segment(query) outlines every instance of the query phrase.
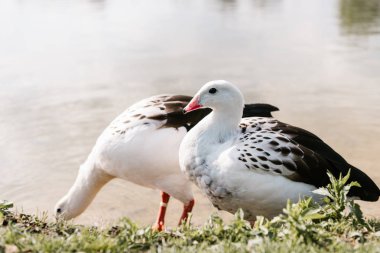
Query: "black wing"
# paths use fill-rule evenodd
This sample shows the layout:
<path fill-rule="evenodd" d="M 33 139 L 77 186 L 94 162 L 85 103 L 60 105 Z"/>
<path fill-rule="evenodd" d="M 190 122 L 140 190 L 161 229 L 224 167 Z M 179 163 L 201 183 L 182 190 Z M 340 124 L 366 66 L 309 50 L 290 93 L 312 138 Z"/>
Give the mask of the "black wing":
<path fill-rule="evenodd" d="M 171 96 L 167 96 L 163 101 L 165 108 L 165 113 L 149 118 L 160 120 L 167 119 L 166 124 L 162 127 L 175 127 L 173 128 L 186 127 L 187 130 L 189 130 L 197 124 L 201 120 L 207 115 L 211 112 L 211 109 L 207 108 L 197 110 L 184 114 L 183 109 L 190 101 L 193 97 L 181 95 L 175 95 Z M 243 113 L 243 117 L 272 117 L 271 112 L 280 110 L 278 108 L 272 105 L 268 104 L 246 104 Z"/>
<path fill-rule="evenodd" d="M 337 178 L 340 174 L 346 175 L 351 168 L 351 175 L 349 181 L 357 181 L 362 187 L 352 187 L 348 196 L 355 196 L 367 201 L 376 201 L 379 199 L 380 191 L 376 184 L 363 172 L 350 164 L 341 156 L 317 136 L 303 129 L 288 125 L 281 122 L 279 122 L 273 129 L 274 131 L 278 131 L 290 137 L 295 143 L 299 144 L 299 146 L 304 153 L 302 159 L 295 160 L 297 167 L 297 174 L 295 180 L 311 184 L 317 187 L 325 186 L 329 183 L 329 179 L 327 175 L 327 169 Z"/>
<path fill-rule="evenodd" d="M 260 103 L 255 103 L 257 104 L 246 104 L 243 111 L 243 118 L 250 117 L 272 117 L 272 115 L 271 113 L 275 111 L 279 111 L 279 109 L 273 105 Z"/>

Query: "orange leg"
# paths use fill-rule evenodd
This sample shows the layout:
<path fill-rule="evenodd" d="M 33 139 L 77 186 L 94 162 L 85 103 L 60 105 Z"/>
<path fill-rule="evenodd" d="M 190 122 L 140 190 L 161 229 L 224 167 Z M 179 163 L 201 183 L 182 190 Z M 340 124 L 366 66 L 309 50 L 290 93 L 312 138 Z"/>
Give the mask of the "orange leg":
<path fill-rule="evenodd" d="M 188 218 L 188 214 L 191 213 L 195 202 L 193 198 L 192 200 L 188 202 L 188 203 L 184 205 L 183 212 L 180 219 L 179 224 L 180 225 L 184 222 L 186 222 Z"/>
<path fill-rule="evenodd" d="M 170 197 L 170 195 L 164 192 L 161 192 L 161 199 L 160 207 L 156 223 L 154 227 L 154 229 L 159 230 L 157 231 L 162 231 L 164 227 L 165 219 L 165 215 L 167 207 Z"/>

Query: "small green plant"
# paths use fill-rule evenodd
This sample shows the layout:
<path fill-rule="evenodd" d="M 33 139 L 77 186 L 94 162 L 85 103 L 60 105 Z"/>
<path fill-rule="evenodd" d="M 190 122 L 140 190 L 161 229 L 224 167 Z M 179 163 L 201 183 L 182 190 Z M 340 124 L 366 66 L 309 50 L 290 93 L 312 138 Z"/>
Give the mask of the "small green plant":
<path fill-rule="evenodd" d="M 10 209 L 13 208 L 13 203 L 12 203 L 5 201 L 0 201 L 0 224 L 3 224 L 5 220 L 5 216 L 9 214 L 10 212 L 9 208 Z"/>
<path fill-rule="evenodd" d="M 347 184 L 350 173 L 343 177 L 341 175 L 337 180 L 331 173 L 327 173 L 330 179 L 330 184 L 313 192 L 323 196 L 322 203 L 316 202 L 311 198 L 302 199 L 297 203 L 288 202 L 282 214 L 269 221 L 261 217 L 256 224 L 256 229 L 261 230 L 273 238 L 285 240 L 292 242 L 296 245 L 301 242 L 307 244 L 316 244 L 321 247 L 333 244 L 337 239 L 331 235 L 339 236 L 362 235 L 361 239 L 365 240 L 362 233 L 375 232 L 375 228 L 365 221 L 359 205 L 350 200 L 347 195 L 351 187 L 360 187 L 359 183 L 353 182 Z"/>
<path fill-rule="evenodd" d="M 13 208 L 13 203 L 5 201 L 0 201 L 0 212 L 1 214 L 5 214 L 9 212 L 9 209 Z"/>
<path fill-rule="evenodd" d="M 35 252 L 170 252 L 293 252 L 305 253 L 305 251 L 318 252 L 380 252 L 380 220 L 366 220 L 357 204 L 349 199 L 347 195 L 351 187 L 359 187 L 358 183 L 352 182 L 348 184 L 349 173 L 343 177 L 335 178 L 329 172 L 330 184 L 315 191 L 321 195 L 321 201 L 316 202 L 311 198 L 302 199 L 296 203 L 288 202 L 282 214 L 270 220 L 259 216 L 253 227 L 243 219 L 244 215 L 240 209 L 235 215 L 235 219 L 227 225 L 219 216 L 212 215 L 202 227 L 194 227 L 188 222 L 173 230 L 162 232 L 153 231 L 150 227 L 140 228 L 128 219 L 121 219 L 117 225 L 103 229 L 92 227 L 73 225 L 64 221 L 48 222 L 45 215 L 41 218 L 23 214 L 17 214 L 10 211 L 11 204 L 0 204 L 0 213 L 4 219 L 0 228 L 0 253 L 8 251 Z"/>

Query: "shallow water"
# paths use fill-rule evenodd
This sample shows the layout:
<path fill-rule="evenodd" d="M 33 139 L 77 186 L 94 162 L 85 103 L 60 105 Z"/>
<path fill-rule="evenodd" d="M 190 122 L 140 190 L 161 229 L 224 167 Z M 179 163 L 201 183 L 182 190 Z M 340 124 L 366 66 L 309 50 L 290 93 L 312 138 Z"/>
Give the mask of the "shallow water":
<path fill-rule="evenodd" d="M 238 85 L 244 93 L 247 101 L 272 103 L 282 110 L 274 115 L 284 121 L 310 130 L 320 136 L 353 164 L 362 169 L 380 185 L 379 155 L 380 117 L 380 1 L 376 0 L 267 0 L 155 1 L 151 0 L 135 1 L 100 1 L 50 0 L 22 1 L 5 0 L 0 2 L 0 197 L 17 203 L 19 209 L 32 213 L 52 210 L 55 203 L 68 189 L 74 180 L 78 167 L 85 159 L 99 134 L 114 117 L 134 102 L 151 95 L 160 93 L 193 94 L 205 82 L 215 79 L 226 79 Z M 87 211 L 76 220 L 81 223 L 108 222 L 122 216 L 128 216 L 144 225 L 153 222 L 159 200 L 159 192 L 116 180 L 104 188 Z M 198 192 L 194 218 L 195 223 L 202 223 L 214 209 Z M 174 200 L 169 207 L 169 224 L 174 225 L 180 214 L 180 204 Z M 367 215 L 380 217 L 380 202 L 363 205 Z"/>

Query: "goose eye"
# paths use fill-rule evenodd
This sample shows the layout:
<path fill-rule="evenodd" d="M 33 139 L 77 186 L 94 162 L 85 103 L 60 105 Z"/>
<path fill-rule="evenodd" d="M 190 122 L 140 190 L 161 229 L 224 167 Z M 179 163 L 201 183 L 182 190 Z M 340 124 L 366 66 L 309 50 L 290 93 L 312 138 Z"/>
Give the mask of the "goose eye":
<path fill-rule="evenodd" d="M 217 91 L 217 89 L 215 88 L 211 88 L 209 91 L 210 94 L 215 94 Z"/>

